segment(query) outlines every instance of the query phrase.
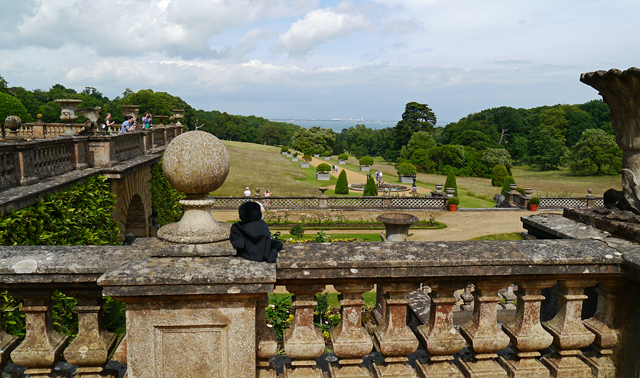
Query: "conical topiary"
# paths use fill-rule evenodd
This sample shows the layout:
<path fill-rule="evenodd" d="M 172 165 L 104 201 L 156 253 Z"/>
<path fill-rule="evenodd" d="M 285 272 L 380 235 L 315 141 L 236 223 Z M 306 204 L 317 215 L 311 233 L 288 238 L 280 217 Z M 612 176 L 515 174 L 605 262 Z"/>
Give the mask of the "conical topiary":
<path fill-rule="evenodd" d="M 505 166 L 500 164 L 497 164 L 494 168 L 492 174 L 492 180 L 491 182 L 492 186 L 497 187 L 502 187 L 509 176 L 507 170 Z"/>
<path fill-rule="evenodd" d="M 335 194 L 348 195 L 349 193 L 348 182 L 346 173 L 344 169 L 343 169 L 339 175 L 335 188 Z"/>
<path fill-rule="evenodd" d="M 513 177 L 511 176 L 509 176 L 505 181 L 504 186 L 503 184 L 502 193 L 503 195 L 507 192 L 511 191 L 510 186 L 511 184 L 515 184 L 516 183 Z"/>
<path fill-rule="evenodd" d="M 456 178 L 454 173 L 453 170 L 450 170 L 448 175 L 447 176 L 445 184 L 445 192 L 447 188 L 453 188 L 455 189 L 454 196 L 458 197 Z"/>
<path fill-rule="evenodd" d="M 374 180 L 372 176 L 368 176 L 367 182 L 365 186 L 363 196 L 378 196 L 378 192 L 377 187 Z"/>

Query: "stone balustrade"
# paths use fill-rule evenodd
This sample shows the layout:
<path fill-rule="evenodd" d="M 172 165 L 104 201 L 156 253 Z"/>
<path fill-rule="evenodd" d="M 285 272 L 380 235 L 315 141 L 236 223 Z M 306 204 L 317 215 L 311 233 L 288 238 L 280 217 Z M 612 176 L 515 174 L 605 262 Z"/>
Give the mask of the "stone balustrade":
<path fill-rule="evenodd" d="M 276 377 L 276 372 L 269 360 L 279 350 L 273 330 L 265 326 L 264 311 L 267 295 L 281 284 L 293 295 L 294 318 L 284 337 L 283 350 L 292 361 L 284 366 L 284 377 L 324 377 L 318 359 L 330 344 L 337 360 L 323 369 L 331 377 L 634 377 L 640 366 L 640 249 L 634 243 L 596 240 L 536 240 L 513 242 L 426 242 L 338 243 L 286 245 L 276 264 L 258 263 L 234 257 L 197 257 L 198 246 L 175 246 L 152 238 L 139 240 L 131 247 L 86 246 L 82 247 L 0 247 L 0 288 L 23 300 L 28 332 L 19 345 L 12 336 L 0 334 L 2 362 L 10 355 L 14 363 L 27 367 L 29 376 L 49 377 L 59 356 L 80 367 L 78 377 L 108 376 L 103 370 L 107 355 L 115 347 L 113 336 L 101 328 L 99 299 L 101 292 L 127 303 L 127 342 L 118 349 L 121 362 L 128 364 L 128 378 L 165 376 L 180 377 Z M 50 294 L 55 288 L 78 299 L 79 335 L 71 344 L 51 328 Z M 341 322 L 329 331 L 329 342 L 314 322 L 315 296 L 331 283 L 340 294 Z M 410 306 L 411 292 L 428 286 L 429 313 L 418 322 L 407 321 L 416 315 Z M 363 313 L 363 293 L 371 291 L 375 284 L 381 294 L 373 316 Z M 498 311 L 514 299 L 502 291 L 515 283 L 516 314 L 506 318 Z M 597 285 L 596 313 L 587 311 L 585 289 Z M 455 312 L 471 307 L 472 315 L 461 324 L 455 324 Z M 182 248 L 195 257 L 165 257 Z"/>
<path fill-rule="evenodd" d="M 66 137 L 58 136 L 39 139 L 32 135 L 32 140 L 15 143 L 0 143 L 0 191 L 19 186 L 26 186 L 35 184 L 44 179 L 87 168 L 109 168 L 138 157 L 162 151 L 168 142 L 182 133 L 182 126 L 174 126 L 165 127 L 126 133 L 119 133 L 100 135 Z M 23 130 L 33 130 L 34 125 L 48 125 L 39 123 L 22 125 Z M 66 124 L 53 124 L 60 126 L 60 134 L 66 129 Z"/>

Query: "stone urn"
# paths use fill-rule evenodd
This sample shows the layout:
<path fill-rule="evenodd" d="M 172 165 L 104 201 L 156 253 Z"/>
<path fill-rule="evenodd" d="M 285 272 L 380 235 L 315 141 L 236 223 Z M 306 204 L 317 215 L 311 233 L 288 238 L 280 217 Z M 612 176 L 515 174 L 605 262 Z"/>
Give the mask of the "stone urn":
<path fill-rule="evenodd" d="M 181 121 L 183 119 L 185 110 L 181 109 L 173 109 L 172 111 L 176 121 L 175 125 L 178 126 L 182 126 Z"/>
<path fill-rule="evenodd" d="M 516 190 L 518 186 L 517 184 L 510 184 L 509 187 L 511 190 L 512 191 L 516 191 Z"/>
<path fill-rule="evenodd" d="M 97 106 L 93 108 L 82 108 L 78 109 L 78 113 L 84 116 L 88 120 L 89 126 L 80 134 L 85 135 L 102 134 L 106 134 L 106 131 L 102 130 L 98 125 L 101 110 L 101 106 Z"/>
<path fill-rule="evenodd" d="M 139 105 L 122 105 L 123 110 L 121 112 L 123 115 L 128 116 L 132 116 L 135 122 L 137 122 L 139 111 Z"/>
<path fill-rule="evenodd" d="M 62 122 L 67 124 L 67 130 L 60 135 L 65 136 L 74 136 L 79 135 L 73 130 L 72 125 L 78 119 L 78 115 L 76 113 L 79 104 L 82 103 L 82 100 L 74 99 L 59 99 L 55 100 L 61 107 L 61 114 L 60 118 Z"/>
<path fill-rule="evenodd" d="M 228 223 L 214 221 L 210 211 L 213 201 L 207 198 L 209 193 L 219 188 L 224 182 L 229 172 L 230 159 L 227 150 L 220 140 L 211 134 L 203 131 L 192 131 L 181 134 L 171 141 L 165 151 L 163 159 L 163 171 L 169 182 L 173 187 L 187 195 L 180 203 L 184 207 L 185 213 L 179 222 L 166 225 L 158 230 L 158 238 L 172 243 L 193 244 L 218 243 L 228 241 L 230 227 Z"/>
<path fill-rule="evenodd" d="M 435 186 L 436 190 L 436 193 L 441 194 L 442 192 L 443 187 L 444 189 L 444 185 L 440 184 L 436 184 Z"/>
<path fill-rule="evenodd" d="M 455 188 L 446 188 L 446 192 L 448 197 L 454 197 L 455 193 Z"/>
<path fill-rule="evenodd" d="M 22 125 L 21 119 L 17 116 L 7 116 L 4 121 L 4 130 L 6 134 L 4 138 L 5 142 L 20 142 L 26 140 L 22 137 L 18 136 L 18 132 Z"/>
<path fill-rule="evenodd" d="M 376 220 L 383 223 L 385 227 L 386 234 L 382 241 L 407 241 L 410 227 L 414 223 L 418 222 L 418 218 L 414 215 L 403 213 L 385 213 L 378 216 Z"/>

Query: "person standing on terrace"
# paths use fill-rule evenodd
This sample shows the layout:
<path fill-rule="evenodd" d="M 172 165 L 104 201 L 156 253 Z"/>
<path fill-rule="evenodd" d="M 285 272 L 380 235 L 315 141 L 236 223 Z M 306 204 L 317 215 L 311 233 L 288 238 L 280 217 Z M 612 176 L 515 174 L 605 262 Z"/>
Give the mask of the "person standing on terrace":
<path fill-rule="evenodd" d="M 110 131 L 114 126 L 115 125 L 115 121 L 111 120 L 111 113 L 107 113 L 104 124 L 107 131 Z"/>
<path fill-rule="evenodd" d="M 135 124 L 132 116 L 126 116 L 125 120 L 122 124 L 120 132 L 130 132 L 135 130 Z"/>
<path fill-rule="evenodd" d="M 145 112 L 145 114 L 142 119 L 143 123 L 143 128 L 146 129 L 150 128 L 152 123 L 152 117 L 150 113 L 149 112 Z"/>

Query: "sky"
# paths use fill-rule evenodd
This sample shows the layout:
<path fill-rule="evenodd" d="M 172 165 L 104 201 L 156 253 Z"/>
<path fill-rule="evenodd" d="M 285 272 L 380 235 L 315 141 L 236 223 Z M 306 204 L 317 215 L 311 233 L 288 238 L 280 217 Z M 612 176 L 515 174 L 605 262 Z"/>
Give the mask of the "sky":
<path fill-rule="evenodd" d="M 600 98 L 597 91 L 579 82 L 580 73 L 613 68 L 624 69 L 640 65 L 640 35 L 639 31 L 640 0 L 382 0 L 360 1 L 283 0 L 0 0 L 0 75 L 12 86 L 46 90 L 56 83 L 78 90 L 92 86 L 111 99 L 122 94 L 125 89 L 163 91 L 180 97 L 196 109 L 225 111 L 232 114 L 261 116 L 270 119 L 297 118 L 399 120 L 407 102 L 425 103 L 436 113 L 439 127 L 486 108 L 505 106 L 529 108 L 545 105 L 582 103 Z"/>

